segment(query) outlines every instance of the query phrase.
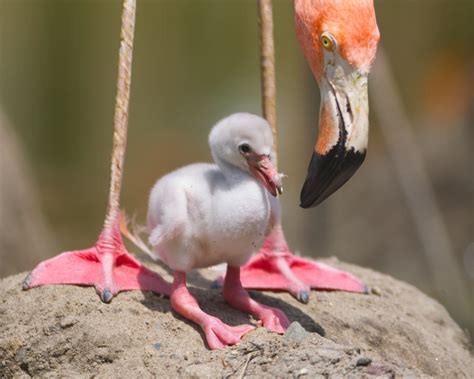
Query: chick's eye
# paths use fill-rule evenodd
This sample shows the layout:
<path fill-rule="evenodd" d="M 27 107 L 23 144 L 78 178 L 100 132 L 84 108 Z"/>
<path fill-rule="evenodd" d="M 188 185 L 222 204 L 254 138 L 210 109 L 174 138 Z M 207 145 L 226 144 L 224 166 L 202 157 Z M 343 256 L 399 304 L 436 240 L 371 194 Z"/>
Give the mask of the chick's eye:
<path fill-rule="evenodd" d="M 327 33 L 323 33 L 321 36 L 321 42 L 324 48 L 328 50 L 334 50 L 334 43 L 332 39 Z"/>
<path fill-rule="evenodd" d="M 246 154 L 251 152 L 251 148 L 248 144 L 244 143 L 239 146 L 239 150 L 242 154 Z"/>

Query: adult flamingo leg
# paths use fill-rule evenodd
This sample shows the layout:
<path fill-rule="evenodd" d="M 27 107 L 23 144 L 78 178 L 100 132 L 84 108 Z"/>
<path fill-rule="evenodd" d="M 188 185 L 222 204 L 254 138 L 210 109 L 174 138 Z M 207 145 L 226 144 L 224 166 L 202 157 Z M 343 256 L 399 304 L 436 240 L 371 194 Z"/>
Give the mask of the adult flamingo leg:
<path fill-rule="evenodd" d="M 71 284 L 89 286 L 94 285 L 103 302 L 110 302 L 118 292 L 128 290 L 148 290 L 167 295 L 171 293 L 171 288 L 158 274 L 154 273 L 146 268 L 126 251 L 120 234 L 119 225 L 120 193 L 123 174 L 123 168 L 126 146 L 131 75 L 131 68 L 134 30 L 136 9 L 136 0 L 123 0 L 123 6 L 121 36 L 115 115 L 111 169 L 111 177 L 107 212 L 103 229 L 95 246 L 84 250 L 65 252 L 52 259 L 42 262 L 28 275 L 23 284 L 24 289 L 50 284 Z"/>
<path fill-rule="evenodd" d="M 308 303 L 311 289 L 338 290 L 360 293 L 367 293 L 367 288 L 362 281 L 353 275 L 322 263 L 318 263 L 312 260 L 295 256 L 289 248 L 284 236 L 281 225 L 276 225 L 260 250 L 240 271 L 240 280 L 244 288 L 252 289 L 288 291 L 297 299 L 304 303 Z M 218 281 L 219 286 L 224 283 L 226 277 L 222 276 Z"/>
<path fill-rule="evenodd" d="M 254 327 L 250 325 L 229 326 L 217 318 L 209 315 L 202 310 L 194 297 L 190 293 L 186 285 L 186 274 L 183 272 L 176 271 L 174 275 L 174 280 L 171 295 L 171 304 L 174 310 L 184 317 L 194 322 L 200 326 L 205 334 L 208 345 L 213 350 L 220 349 L 228 345 L 233 345 L 237 343 L 241 340 L 242 336 L 254 329 Z"/>
<path fill-rule="evenodd" d="M 321 106 L 319 135 L 300 197 L 302 208 L 315 207 L 342 186 L 357 170 L 364 160 L 368 138 L 368 111 L 367 78 L 371 64 L 374 59 L 379 35 L 372 0 L 344 2 L 305 0 L 294 0 L 296 32 L 304 53 L 317 80 L 321 85 Z M 297 257 L 291 252 L 285 239 L 280 222 L 278 221 L 260 250 L 241 270 L 241 282 L 244 288 L 255 289 L 287 290 L 300 301 L 308 303 L 311 288 L 365 293 L 367 289 L 360 279 L 348 273 L 308 259 Z M 275 60 L 273 36 L 272 0 L 259 0 L 262 98 L 263 114 L 272 126 L 273 134 L 277 136 L 276 121 Z M 222 285 L 225 279 L 221 276 L 216 283 Z M 276 158 L 277 145 L 275 137 L 274 154 Z M 363 14 L 363 17 L 353 17 L 354 14 Z"/>
<path fill-rule="evenodd" d="M 95 245 L 89 249 L 66 252 L 41 263 L 28 275 L 23 284 L 23 290 L 44 285 L 59 284 L 65 284 L 89 286 L 94 286 L 102 301 L 108 303 L 118 292 L 130 290 L 146 290 L 169 296 L 171 292 L 171 286 L 161 276 L 145 267 L 135 258 L 127 252 L 122 240 L 117 221 L 108 228 L 104 228 Z"/>

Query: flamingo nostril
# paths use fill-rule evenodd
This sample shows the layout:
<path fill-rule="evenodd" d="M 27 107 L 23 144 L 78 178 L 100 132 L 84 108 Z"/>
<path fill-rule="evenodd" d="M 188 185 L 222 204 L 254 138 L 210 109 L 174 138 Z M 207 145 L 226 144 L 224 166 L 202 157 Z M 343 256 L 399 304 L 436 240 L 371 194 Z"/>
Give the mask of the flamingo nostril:
<path fill-rule="evenodd" d="M 349 98 L 346 94 L 346 110 L 347 112 L 350 116 L 351 122 L 353 122 L 353 114 L 351 105 L 349 99 Z"/>

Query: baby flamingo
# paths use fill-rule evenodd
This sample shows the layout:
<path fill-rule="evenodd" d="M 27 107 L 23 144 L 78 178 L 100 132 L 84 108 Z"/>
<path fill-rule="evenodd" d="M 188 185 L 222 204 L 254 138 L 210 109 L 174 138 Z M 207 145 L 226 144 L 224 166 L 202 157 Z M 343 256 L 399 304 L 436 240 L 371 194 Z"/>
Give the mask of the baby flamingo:
<path fill-rule="evenodd" d="M 229 264 L 223 290 L 224 299 L 233 307 L 251 314 L 262 322 L 263 326 L 272 331 L 283 334 L 290 322 L 282 311 L 260 304 L 249 297 L 240 280 L 240 268 L 262 244 L 275 216 L 273 212 L 276 203 L 276 196 L 282 191 L 280 175 L 276 171 L 272 162 L 272 152 L 273 138 L 269 124 L 262 118 L 248 113 L 237 113 L 218 122 L 210 132 L 209 143 L 215 164 L 193 164 L 179 169 L 159 179 L 151 191 L 148 210 L 149 243 L 152 247 L 151 255 L 164 261 L 174 272 L 174 280 L 171 293 L 171 305 L 175 311 L 199 325 L 203 329 L 210 349 L 217 349 L 237 343 L 243 335 L 254 328 L 249 325 L 231 327 L 218 319 L 203 312 L 186 287 L 186 273 L 192 270 L 222 263 Z"/>

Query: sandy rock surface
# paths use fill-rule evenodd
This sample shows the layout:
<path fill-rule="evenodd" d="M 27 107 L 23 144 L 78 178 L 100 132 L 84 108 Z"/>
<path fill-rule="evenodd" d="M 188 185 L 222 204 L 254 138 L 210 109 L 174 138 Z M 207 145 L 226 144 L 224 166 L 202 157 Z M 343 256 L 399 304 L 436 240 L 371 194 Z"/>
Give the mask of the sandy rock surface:
<path fill-rule="evenodd" d="M 109 305 L 101 303 L 93 288 L 69 286 L 52 286 L 21 291 L 21 283 L 26 273 L 0 280 L 0 378 L 53 377 L 143 378 L 160 377 L 212 378 L 312 377 L 417 377 L 468 378 L 474 376 L 474 357 L 469 338 L 455 323 L 442 306 L 413 287 L 382 274 L 332 259 L 324 261 L 360 276 L 372 290 L 370 295 L 362 295 L 339 292 L 312 292 L 309 304 L 301 304 L 286 293 L 253 292 L 253 297 L 263 303 L 281 308 L 293 323 L 285 336 L 277 335 L 260 328 L 247 334 L 240 344 L 215 352 L 207 350 L 201 331 L 171 311 L 169 300 L 150 293 L 132 292 L 119 294 Z M 249 316 L 226 306 L 218 289 L 208 289 L 215 272 L 204 270 L 189 277 L 191 289 L 205 311 L 233 325 L 254 322 Z M 149 263 L 150 267 L 169 277 L 160 266 Z"/>

